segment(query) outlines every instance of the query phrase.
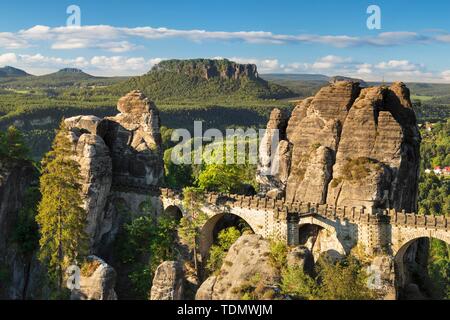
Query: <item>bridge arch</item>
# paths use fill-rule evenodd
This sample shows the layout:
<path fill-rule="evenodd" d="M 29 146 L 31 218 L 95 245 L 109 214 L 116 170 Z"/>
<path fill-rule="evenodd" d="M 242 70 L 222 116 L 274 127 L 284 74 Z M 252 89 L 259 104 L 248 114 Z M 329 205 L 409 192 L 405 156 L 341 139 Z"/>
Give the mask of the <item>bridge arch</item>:
<path fill-rule="evenodd" d="M 255 232 L 257 226 L 253 225 L 251 221 L 233 213 L 223 212 L 210 217 L 207 221 L 203 226 L 201 230 L 200 237 L 199 249 L 201 257 L 203 263 L 208 258 L 209 250 L 214 243 L 219 232 L 224 229 L 233 226 L 240 228 L 242 227 L 236 224 L 243 222 L 250 228 L 252 232 Z"/>
<path fill-rule="evenodd" d="M 183 212 L 180 207 L 179 207 L 176 205 L 170 205 L 165 208 L 164 207 L 163 215 L 164 215 L 173 219 L 177 221 L 178 223 L 183 217 Z"/>
<path fill-rule="evenodd" d="M 420 299 L 431 298 L 433 294 L 430 285 L 431 280 L 428 275 L 428 256 L 430 248 L 430 242 L 432 239 L 441 241 L 450 246 L 450 239 L 445 234 L 426 232 L 421 232 L 411 233 L 402 238 L 402 243 L 396 247 L 394 252 L 395 284 L 398 299 Z"/>
<path fill-rule="evenodd" d="M 334 260 L 340 259 L 346 255 L 346 251 L 344 246 L 340 240 L 338 234 L 338 232 L 335 226 L 319 219 L 318 219 L 312 217 L 307 219 L 301 219 L 298 226 L 298 230 L 299 244 L 308 247 L 314 256 L 314 261 L 317 261 L 321 256 L 325 255 Z"/>

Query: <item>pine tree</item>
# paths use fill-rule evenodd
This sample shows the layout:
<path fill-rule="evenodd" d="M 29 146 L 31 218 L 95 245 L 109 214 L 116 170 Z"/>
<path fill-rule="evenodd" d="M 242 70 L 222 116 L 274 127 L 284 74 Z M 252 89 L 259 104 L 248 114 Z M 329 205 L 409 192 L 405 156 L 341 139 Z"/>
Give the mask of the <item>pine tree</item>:
<path fill-rule="evenodd" d="M 14 160 L 27 159 L 29 154 L 29 150 L 26 146 L 22 133 L 14 126 L 10 126 L 5 133 L 0 133 L 0 158 L 5 158 Z"/>
<path fill-rule="evenodd" d="M 40 179 L 40 189 L 42 197 L 38 207 L 38 213 L 36 220 L 40 228 L 40 260 L 47 263 L 51 280 L 57 281 L 58 288 L 61 288 L 63 279 L 63 271 L 70 264 L 74 264 L 87 250 L 87 237 L 85 231 L 87 213 L 82 207 L 81 186 L 79 182 L 81 180 L 79 164 L 74 159 L 74 153 L 69 137 L 68 131 L 63 122 L 53 142 L 52 149 L 44 158 L 42 162 L 42 175 Z"/>

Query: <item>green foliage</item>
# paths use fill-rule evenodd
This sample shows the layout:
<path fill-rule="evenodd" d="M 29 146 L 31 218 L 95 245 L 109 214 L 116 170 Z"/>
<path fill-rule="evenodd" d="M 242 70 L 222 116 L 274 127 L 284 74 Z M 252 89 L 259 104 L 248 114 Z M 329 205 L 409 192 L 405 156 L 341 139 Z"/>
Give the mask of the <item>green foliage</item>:
<path fill-rule="evenodd" d="M 147 299 L 156 269 L 163 261 L 175 259 L 174 245 L 176 237 L 177 222 L 169 217 L 163 216 L 156 219 L 148 215 L 137 218 L 124 226 L 124 233 L 120 235 L 118 241 L 119 247 L 118 249 L 121 262 L 130 267 L 129 278 L 131 282 L 134 295 L 137 299 Z"/>
<path fill-rule="evenodd" d="M 191 165 L 181 164 L 174 164 L 171 158 L 173 149 L 167 149 L 164 153 L 165 178 L 165 182 L 168 187 L 175 189 L 181 189 L 185 187 L 189 186 L 193 184 L 193 168 Z"/>
<path fill-rule="evenodd" d="M 313 300 L 317 298 L 319 294 L 318 291 L 318 286 L 315 280 L 305 273 L 301 267 L 286 267 L 282 272 L 281 279 L 281 292 L 284 294 L 299 300 Z"/>
<path fill-rule="evenodd" d="M 232 193 L 241 194 L 245 192 L 246 182 L 254 177 L 249 178 L 249 166 L 243 165 L 224 165 L 212 164 L 206 166 L 204 170 L 202 170 L 198 177 L 196 182 L 202 190 L 226 193 Z"/>
<path fill-rule="evenodd" d="M 270 243 L 270 262 L 275 269 L 279 270 L 283 270 L 287 265 L 287 260 L 288 246 L 282 241 L 272 240 Z"/>
<path fill-rule="evenodd" d="M 40 229 L 40 260 L 48 265 L 48 269 L 52 280 L 57 281 L 59 289 L 62 287 L 63 271 L 68 265 L 76 262 L 78 257 L 82 257 L 87 250 L 87 236 L 85 232 L 87 213 L 82 207 L 83 203 L 81 196 L 81 186 L 78 182 L 81 180 L 79 164 L 73 159 L 74 153 L 68 135 L 68 130 L 63 123 L 53 143 L 52 149 L 46 156 L 42 162 L 42 175 L 40 179 L 40 190 L 42 197 L 38 207 L 38 213 L 36 220 Z"/>
<path fill-rule="evenodd" d="M 22 133 L 18 129 L 13 126 L 10 126 L 5 133 L 0 132 L 0 159 L 3 158 L 14 160 L 27 159 L 28 157 L 29 151 L 24 140 Z"/>
<path fill-rule="evenodd" d="M 23 256 L 28 257 L 32 255 L 39 246 L 39 233 L 38 226 L 36 222 L 37 206 L 41 199 L 41 195 L 37 187 L 30 187 L 27 191 L 24 198 L 23 205 L 19 212 L 18 217 L 13 236 L 13 241 L 18 244 L 19 251 Z"/>
<path fill-rule="evenodd" d="M 203 70 L 208 67 L 215 67 L 221 72 L 232 66 L 232 62 L 225 60 L 203 60 L 176 60 L 164 61 L 157 65 L 147 74 L 140 77 L 135 77 L 125 82 L 113 86 L 108 90 L 122 94 L 134 89 L 138 89 L 142 91 L 147 95 L 158 102 L 170 103 L 177 102 L 186 102 L 190 103 L 207 99 L 216 103 L 220 101 L 254 101 L 264 99 L 274 99 L 290 97 L 294 94 L 288 89 L 279 85 L 269 83 L 261 78 L 241 77 L 237 79 L 225 78 L 218 76 L 211 77 L 207 79 L 203 74 Z"/>
<path fill-rule="evenodd" d="M 345 174 L 342 178 L 346 180 L 353 181 L 361 181 L 369 175 L 371 171 L 377 171 L 381 170 L 381 166 L 373 160 L 365 157 L 360 157 L 355 159 L 347 159 L 347 160 L 344 166 L 344 170 Z"/>
<path fill-rule="evenodd" d="M 430 244 L 429 269 L 429 274 L 433 282 L 435 296 L 439 299 L 450 299 L 450 245 L 442 241 L 432 239 Z"/>
<path fill-rule="evenodd" d="M 421 146 L 421 175 L 419 183 L 419 196 L 418 200 L 419 214 L 426 214 L 441 215 L 450 213 L 450 179 L 443 177 L 439 177 L 433 174 L 425 174 L 424 169 L 432 169 L 436 166 L 450 166 L 450 118 L 447 121 L 434 124 L 431 131 L 423 130 L 421 132 L 423 138 Z M 450 299 L 450 266 L 449 245 L 439 240 L 431 239 L 430 244 L 430 251 L 428 265 L 429 275 L 433 282 L 433 294 L 436 298 L 443 299 Z"/>
<path fill-rule="evenodd" d="M 218 236 L 217 243 L 211 246 L 209 253 L 209 258 L 206 266 L 207 270 L 211 273 L 215 273 L 219 271 L 223 263 L 223 260 L 228 252 L 230 248 L 238 239 L 242 235 L 240 231 L 235 227 L 231 227 L 223 230 L 219 232 Z"/>
<path fill-rule="evenodd" d="M 368 276 L 360 262 L 354 257 L 350 256 L 343 260 L 335 263 L 327 260 L 320 260 L 316 266 L 317 277 L 313 278 L 306 274 L 299 268 L 287 268 L 283 270 L 281 284 L 282 293 L 298 299 L 307 300 L 371 300 L 379 298 L 377 292 L 368 288 L 367 284 Z"/>
<path fill-rule="evenodd" d="M 180 238 L 184 240 L 186 243 L 191 244 L 193 248 L 197 248 L 197 239 L 200 234 L 201 229 L 208 219 L 208 217 L 205 213 L 201 211 L 201 207 L 205 200 L 204 197 L 204 193 L 200 189 L 192 187 L 187 187 L 183 189 L 183 205 L 187 212 L 187 215 L 182 218 L 180 222 L 180 225 L 178 230 Z"/>
<path fill-rule="evenodd" d="M 276 294 L 273 288 L 267 286 L 263 280 L 260 274 L 256 274 L 245 282 L 236 290 L 241 296 L 240 300 L 273 300 Z"/>
<path fill-rule="evenodd" d="M 357 259 L 351 256 L 339 262 L 335 263 L 324 261 L 320 261 L 318 275 L 319 282 L 318 297 L 322 300 L 372 300 L 377 298 L 377 293 L 367 287 L 368 280 L 368 276 L 363 267 Z"/>

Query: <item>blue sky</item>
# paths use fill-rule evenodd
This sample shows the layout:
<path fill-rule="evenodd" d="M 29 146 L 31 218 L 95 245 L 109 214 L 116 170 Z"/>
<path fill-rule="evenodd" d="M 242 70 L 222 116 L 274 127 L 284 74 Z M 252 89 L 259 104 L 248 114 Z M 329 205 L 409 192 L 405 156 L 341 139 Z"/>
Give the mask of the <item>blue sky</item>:
<path fill-rule="evenodd" d="M 447 57 L 450 49 L 450 1 L 408 1 L 404 0 L 378 1 L 350 0 L 346 1 L 252 0 L 208 1 L 204 0 L 128 1 L 30 1 L 16 0 L 0 3 L 0 65 L 11 65 L 23 68 L 34 74 L 48 73 L 64 67 L 78 67 L 97 75 L 132 75 L 144 73 L 160 60 L 173 58 L 224 57 L 244 63 L 256 63 L 261 73 L 277 72 L 294 73 L 313 73 L 354 76 L 369 80 L 388 80 L 450 82 L 450 61 Z M 381 30 L 369 30 L 366 25 L 368 6 L 374 4 L 381 8 Z M 81 8 L 81 28 L 66 27 L 67 14 L 66 8 L 73 3 Z"/>

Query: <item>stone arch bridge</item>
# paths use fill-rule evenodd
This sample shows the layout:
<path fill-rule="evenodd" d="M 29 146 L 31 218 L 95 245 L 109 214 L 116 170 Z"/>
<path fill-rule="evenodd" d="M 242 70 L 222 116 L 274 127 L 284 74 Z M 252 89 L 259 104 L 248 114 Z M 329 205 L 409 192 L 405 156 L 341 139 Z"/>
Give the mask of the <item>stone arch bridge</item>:
<path fill-rule="evenodd" d="M 211 233 L 215 223 L 223 214 L 233 214 L 245 220 L 255 233 L 267 238 L 274 237 L 285 241 L 290 245 L 298 245 L 302 234 L 302 226 L 311 225 L 324 229 L 337 240 L 334 250 L 348 255 L 352 249 L 359 246 L 370 256 L 386 253 L 393 256 L 403 253 L 412 242 L 421 238 L 435 238 L 450 244 L 450 218 L 443 216 L 420 215 L 392 210 L 372 210 L 361 208 L 336 207 L 311 203 L 287 202 L 283 199 L 277 200 L 265 197 L 210 193 L 206 193 L 202 210 L 208 215 L 209 219 L 204 228 L 204 236 L 206 240 L 202 250 L 206 250 L 213 240 Z M 178 208 L 182 214 L 186 213 L 182 203 L 182 194 L 178 191 L 167 189 L 161 189 L 161 200 L 164 210 L 171 208 Z"/>
<path fill-rule="evenodd" d="M 200 209 L 209 217 L 202 229 L 200 240 L 200 248 L 201 261 L 207 258 L 210 247 L 214 241 L 214 229 L 224 215 L 234 215 L 244 220 L 255 233 L 265 238 L 274 238 L 284 241 L 292 247 L 304 243 L 304 238 L 313 228 L 323 230 L 327 238 L 319 249 L 319 254 L 333 252 L 346 256 L 353 250 L 363 254 L 373 263 L 368 267 L 383 280 L 373 280 L 375 288 L 387 288 L 385 297 L 395 298 L 408 283 L 410 276 L 404 257 L 408 257 L 407 252 L 418 239 L 435 238 L 450 244 L 450 219 L 444 216 L 420 215 L 392 210 L 378 210 L 363 208 L 335 207 L 313 203 L 289 202 L 284 199 L 274 199 L 266 197 L 211 193 L 205 193 L 203 202 Z M 114 188 L 116 197 L 129 200 L 128 207 L 137 209 L 147 201 L 150 193 L 153 204 L 159 207 L 158 214 L 164 212 L 181 217 L 187 213 L 183 205 L 183 196 L 181 191 L 155 187 L 150 190 Z M 127 197 L 130 192 L 135 196 L 131 198 Z"/>

